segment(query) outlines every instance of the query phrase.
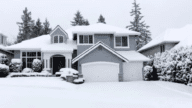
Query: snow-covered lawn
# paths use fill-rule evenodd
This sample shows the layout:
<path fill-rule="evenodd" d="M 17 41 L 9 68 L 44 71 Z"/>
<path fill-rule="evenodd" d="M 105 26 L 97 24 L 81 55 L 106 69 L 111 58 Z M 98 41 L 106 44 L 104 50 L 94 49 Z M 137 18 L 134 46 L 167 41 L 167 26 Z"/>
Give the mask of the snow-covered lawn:
<path fill-rule="evenodd" d="M 65 108 L 63 107 L 70 108 L 190 108 L 192 105 L 192 87 L 186 86 L 182 84 L 173 83 L 157 81 L 150 82 L 146 81 L 130 82 L 123 82 L 111 83 L 105 82 L 91 83 L 87 83 L 76 85 L 62 81 L 62 79 L 55 77 L 21 77 L 17 78 L 0 78 L 0 107 L 3 108 L 54 108 L 52 107 L 59 108 Z"/>

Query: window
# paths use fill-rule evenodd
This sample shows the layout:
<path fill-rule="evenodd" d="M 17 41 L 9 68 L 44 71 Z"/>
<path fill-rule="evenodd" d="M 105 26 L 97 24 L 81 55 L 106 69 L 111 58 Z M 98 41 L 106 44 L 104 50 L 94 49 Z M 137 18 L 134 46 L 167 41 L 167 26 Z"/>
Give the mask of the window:
<path fill-rule="evenodd" d="M 115 37 L 115 46 L 116 48 L 120 47 L 121 48 L 128 47 L 128 36 L 117 36 L 119 37 Z"/>
<path fill-rule="evenodd" d="M 161 53 L 164 52 L 165 52 L 165 46 L 163 45 L 161 45 L 160 48 Z"/>
<path fill-rule="evenodd" d="M 59 36 L 59 43 L 63 43 L 63 36 Z"/>
<path fill-rule="evenodd" d="M 34 59 L 38 59 L 41 60 L 41 52 L 22 52 L 22 56 L 23 68 L 29 67 L 27 68 L 32 68 L 32 63 Z"/>
<path fill-rule="evenodd" d="M 63 43 L 64 41 L 64 37 L 62 36 L 54 36 L 54 43 Z"/>
<path fill-rule="evenodd" d="M 93 35 L 79 35 L 79 44 L 93 44 Z"/>
<path fill-rule="evenodd" d="M 55 36 L 54 39 L 54 43 L 58 43 L 58 36 Z"/>
<path fill-rule="evenodd" d="M 3 36 L 1 36 L 1 42 L 3 45 Z"/>

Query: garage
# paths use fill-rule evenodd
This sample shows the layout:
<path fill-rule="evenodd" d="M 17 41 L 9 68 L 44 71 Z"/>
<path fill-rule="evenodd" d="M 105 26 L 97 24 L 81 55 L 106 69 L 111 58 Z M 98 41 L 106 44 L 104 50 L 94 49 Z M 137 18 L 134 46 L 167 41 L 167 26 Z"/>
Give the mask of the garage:
<path fill-rule="evenodd" d="M 139 61 L 141 62 L 137 61 L 134 62 L 135 61 L 133 61 L 132 62 L 124 63 L 123 64 L 123 68 L 124 76 L 123 74 L 124 78 L 123 76 L 124 81 L 139 81 L 143 80 L 143 70 L 142 72 L 143 66 L 143 62 Z"/>
<path fill-rule="evenodd" d="M 90 63 L 86 63 L 82 64 L 82 73 L 84 77 L 86 82 L 118 82 L 119 66 L 119 64 L 118 63 L 108 62 L 92 62 Z"/>

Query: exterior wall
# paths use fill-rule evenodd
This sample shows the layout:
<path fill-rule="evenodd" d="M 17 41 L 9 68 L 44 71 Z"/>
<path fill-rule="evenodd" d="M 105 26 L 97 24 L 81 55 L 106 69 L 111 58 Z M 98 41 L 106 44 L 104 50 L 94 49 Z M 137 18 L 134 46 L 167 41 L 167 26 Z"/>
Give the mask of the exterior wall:
<path fill-rule="evenodd" d="M 135 37 L 134 35 L 130 35 L 129 38 L 129 42 L 130 48 L 114 48 L 114 35 L 112 34 L 95 34 L 94 37 L 94 44 L 95 44 L 99 41 L 103 42 L 104 43 L 110 47 L 117 51 L 127 51 L 136 50 L 136 44 Z M 78 45 L 77 48 L 77 55 L 78 55 L 93 45 Z"/>
<path fill-rule="evenodd" d="M 155 55 L 153 54 L 160 52 L 161 51 L 160 46 L 160 45 L 158 45 L 156 46 L 151 48 L 140 52 L 141 53 L 146 56 L 152 55 L 153 56 Z M 166 44 L 161 44 L 161 45 L 165 45 L 165 51 L 168 50 L 169 50 L 174 47 L 177 43 L 164 43 Z"/>
<path fill-rule="evenodd" d="M 0 34 L 0 44 L 6 46 L 7 44 L 7 37 L 2 34 Z M 3 39 L 3 44 L 2 42 Z"/>
<path fill-rule="evenodd" d="M 18 58 L 19 60 L 20 56 L 20 50 L 15 50 L 14 53 L 14 58 Z"/>
<path fill-rule="evenodd" d="M 122 76 L 123 74 L 123 61 L 119 58 L 104 48 L 103 47 L 99 47 L 95 49 L 84 57 L 78 61 L 78 70 L 81 75 L 82 73 L 81 65 L 85 63 L 95 62 L 97 61 L 101 61 L 110 62 L 119 63 L 119 65 L 120 71 L 119 76 Z M 122 80 L 124 79 L 120 79 L 120 81 Z"/>
<path fill-rule="evenodd" d="M 64 36 L 64 41 L 66 44 L 67 38 L 67 37 L 65 33 L 62 32 L 64 31 L 61 31 L 58 27 L 57 30 L 54 31 L 51 35 L 51 43 L 53 43 L 54 42 L 53 37 L 58 35 L 59 37 L 59 35 L 62 36 L 60 35 Z"/>
<path fill-rule="evenodd" d="M 104 43 L 112 48 L 114 48 L 114 46 L 113 42 L 114 44 L 113 39 L 113 35 L 111 34 L 95 34 L 94 36 L 94 40 L 95 42 L 93 43 L 98 43 L 96 42 L 100 41 Z"/>

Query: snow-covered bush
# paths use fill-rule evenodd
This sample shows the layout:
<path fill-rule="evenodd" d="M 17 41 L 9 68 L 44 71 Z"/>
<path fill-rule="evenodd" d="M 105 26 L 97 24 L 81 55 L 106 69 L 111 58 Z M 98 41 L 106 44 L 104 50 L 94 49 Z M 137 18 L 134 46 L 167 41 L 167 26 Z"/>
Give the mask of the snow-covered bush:
<path fill-rule="evenodd" d="M 0 77 L 4 77 L 8 75 L 9 73 L 9 67 L 8 66 L 4 64 L 0 64 Z"/>
<path fill-rule="evenodd" d="M 24 68 L 22 72 L 23 73 L 33 73 L 34 71 L 30 68 Z"/>
<path fill-rule="evenodd" d="M 10 65 L 9 66 L 10 72 L 21 72 L 22 70 L 22 61 L 19 59 L 12 59 Z"/>
<path fill-rule="evenodd" d="M 185 83 L 185 84 L 189 83 L 189 76 L 191 75 L 192 61 L 192 47 L 181 47 L 177 49 L 174 49 L 160 53 L 155 54 L 154 59 L 153 57 L 154 66 L 159 69 L 161 73 L 159 75 L 161 80 L 177 82 L 181 83 Z"/>
<path fill-rule="evenodd" d="M 144 67 L 144 80 L 150 80 L 151 78 L 151 74 L 153 70 L 152 67 L 147 65 L 147 66 Z"/>
<path fill-rule="evenodd" d="M 8 59 L 6 55 L 1 53 L 0 54 L 0 64 L 4 64 L 8 65 Z"/>
<path fill-rule="evenodd" d="M 41 60 L 37 59 L 34 59 L 32 63 L 32 69 L 36 72 L 41 72 L 42 68 L 42 64 Z"/>

